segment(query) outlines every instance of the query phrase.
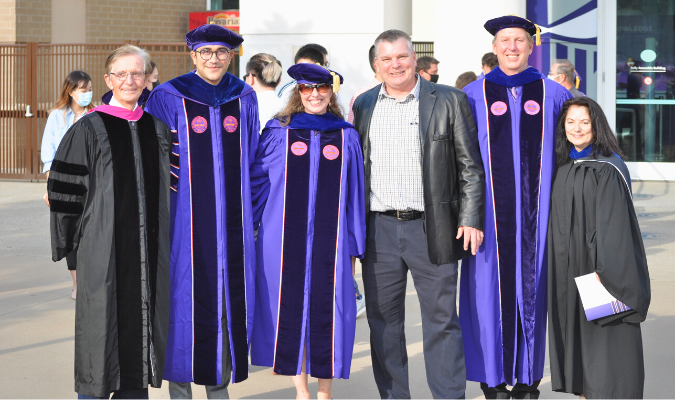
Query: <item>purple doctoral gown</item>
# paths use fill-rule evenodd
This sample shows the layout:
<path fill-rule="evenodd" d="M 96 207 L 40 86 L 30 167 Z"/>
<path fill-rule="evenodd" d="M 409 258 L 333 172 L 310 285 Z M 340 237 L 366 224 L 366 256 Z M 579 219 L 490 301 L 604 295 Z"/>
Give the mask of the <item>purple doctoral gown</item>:
<path fill-rule="evenodd" d="M 330 114 L 318 116 L 295 114 L 289 126 L 283 127 L 278 120 L 270 120 L 262 134 L 251 178 L 254 202 L 254 220 L 261 221 L 256 246 L 257 263 L 255 311 L 251 344 L 251 364 L 272 367 L 277 375 L 296 375 L 302 372 L 303 349 L 307 350 L 306 372 L 317 378 L 349 378 L 355 333 L 356 309 L 350 256 L 361 257 L 365 251 L 364 171 L 359 136 L 350 124 Z"/>
<path fill-rule="evenodd" d="M 229 377 L 223 376 L 231 362 L 233 383 L 244 381 L 248 375 L 248 347 L 254 299 L 255 256 L 249 174 L 257 147 L 259 124 L 256 96 L 252 88 L 228 72 L 218 85 L 211 85 L 193 72 L 178 77 L 155 88 L 146 105 L 146 111 L 163 120 L 173 132 L 173 144 L 171 156 L 171 311 L 164 379 L 176 382 L 193 382 L 204 385 L 220 385 Z M 222 352 L 229 347 L 229 354 Z"/>
<path fill-rule="evenodd" d="M 463 261 L 460 286 L 460 319 L 463 335 L 468 380 L 486 383 L 493 387 L 505 382 L 512 386 L 516 381 L 527 385 L 542 379 L 545 355 L 546 327 L 546 243 L 552 175 L 555 167 L 554 149 L 556 126 L 563 103 L 571 97 L 567 90 L 531 67 L 516 75 L 507 76 L 497 67 L 484 78 L 471 83 L 465 87 L 478 130 L 479 144 L 486 174 L 485 233 L 484 242 L 477 254 Z M 516 87 L 517 97 L 512 96 L 510 87 Z"/>

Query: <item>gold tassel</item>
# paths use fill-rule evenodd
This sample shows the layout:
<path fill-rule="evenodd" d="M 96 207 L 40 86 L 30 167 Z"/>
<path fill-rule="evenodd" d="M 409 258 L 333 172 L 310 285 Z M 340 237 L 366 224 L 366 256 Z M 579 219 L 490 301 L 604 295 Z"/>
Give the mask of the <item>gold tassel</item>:
<path fill-rule="evenodd" d="M 242 57 L 243 55 L 243 47 L 240 43 L 239 50 L 239 57 Z"/>
<path fill-rule="evenodd" d="M 580 80 L 579 76 L 576 76 L 575 88 L 578 89 L 580 84 Z"/>
<path fill-rule="evenodd" d="M 534 24 L 536 29 L 536 44 L 537 46 L 541 46 L 541 32 L 540 27 L 536 24 Z"/>
<path fill-rule="evenodd" d="M 319 63 L 315 64 L 318 65 L 322 67 L 328 71 L 333 78 L 333 91 L 334 93 L 338 93 L 340 89 L 340 76 L 335 73 Z"/>

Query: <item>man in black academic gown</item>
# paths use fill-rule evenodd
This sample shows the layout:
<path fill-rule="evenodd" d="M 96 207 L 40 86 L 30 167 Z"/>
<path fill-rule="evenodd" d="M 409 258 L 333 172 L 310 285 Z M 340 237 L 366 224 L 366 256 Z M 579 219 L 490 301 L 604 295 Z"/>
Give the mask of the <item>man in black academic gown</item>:
<path fill-rule="evenodd" d="M 78 291 L 75 319 L 75 390 L 80 398 L 106 398 L 114 391 L 114 398 L 148 398 L 148 386 L 160 387 L 163 377 L 169 314 L 169 190 L 170 185 L 169 160 L 171 133 L 162 121 L 144 112 L 138 104 L 150 65 L 150 58 L 144 50 L 130 45 L 120 47 L 107 58 L 105 79 L 113 94 L 109 104 L 97 107 L 71 127 L 64 137 L 55 155 L 48 182 L 48 195 L 50 205 L 52 256 L 56 262 L 76 250 L 78 261 Z"/>

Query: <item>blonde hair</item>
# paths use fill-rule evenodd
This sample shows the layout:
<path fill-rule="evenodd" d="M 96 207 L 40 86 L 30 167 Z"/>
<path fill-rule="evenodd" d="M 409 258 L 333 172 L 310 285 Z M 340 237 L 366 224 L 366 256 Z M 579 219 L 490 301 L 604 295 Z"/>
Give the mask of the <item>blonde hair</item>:
<path fill-rule="evenodd" d="M 305 112 L 298 86 L 296 86 L 293 90 L 289 99 L 285 107 L 274 116 L 274 118 L 280 121 L 281 126 L 287 126 L 291 121 L 291 115 L 297 113 L 301 113 Z M 332 91 L 327 111 L 343 120 L 344 118 L 344 114 L 341 105 L 338 103 L 336 94 Z"/>
<path fill-rule="evenodd" d="M 151 62 L 150 56 L 147 51 L 139 47 L 132 45 L 124 45 L 114 50 L 107 58 L 105 64 L 105 70 L 106 75 L 111 73 L 112 68 L 113 64 L 119 59 L 126 56 L 135 55 L 141 58 L 143 62 L 144 68 L 143 72 L 147 74 L 152 73 L 153 68 Z"/>
<path fill-rule="evenodd" d="M 246 72 L 249 73 L 253 72 L 257 76 L 258 76 L 263 84 L 274 89 L 278 84 L 281 78 L 282 72 L 282 66 L 280 61 L 275 56 L 265 53 L 260 53 L 251 57 L 251 58 L 246 65 Z"/>

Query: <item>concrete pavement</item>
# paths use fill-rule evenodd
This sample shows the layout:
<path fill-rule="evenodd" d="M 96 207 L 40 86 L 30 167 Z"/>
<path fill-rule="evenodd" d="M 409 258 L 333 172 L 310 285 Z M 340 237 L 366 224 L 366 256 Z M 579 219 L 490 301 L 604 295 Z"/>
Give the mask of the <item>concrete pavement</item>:
<path fill-rule="evenodd" d="M 76 398 L 73 388 L 74 322 L 74 301 L 70 300 L 71 280 L 64 260 L 58 263 L 51 262 L 48 211 L 42 200 L 46 184 L 40 183 L 0 182 L 0 398 Z M 648 320 L 642 325 L 646 370 L 645 398 L 671 398 L 675 390 L 675 335 L 675 185 L 670 183 L 634 182 L 635 203 L 649 260 L 652 289 L 652 300 Z M 379 398 L 372 376 L 366 314 L 358 318 L 351 379 L 334 381 L 333 393 L 336 398 Z M 409 278 L 406 305 L 406 332 L 408 347 L 411 392 L 414 398 L 431 398 L 425 378 L 419 305 L 413 283 Z M 295 392 L 289 377 L 274 376 L 269 368 L 252 367 L 250 379 L 230 387 L 231 398 L 294 398 Z M 575 398 L 570 395 L 552 392 L 547 369 L 540 386 L 543 398 Z M 477 383 L 467 382 L 466 398 L 476 398 L 482 395 Z M 150 398 L 168 398 L 168 390 L 165 384 L 162 389 L 151 389 Z M 203 389 L 199 386 L 194 392 L 195 398 L 206 398 Z M 317 387 L 316 380 L 310 378 L 310 388 L 315 394 Z M 356 272 L 360 284 L 360 270 Z"/>

